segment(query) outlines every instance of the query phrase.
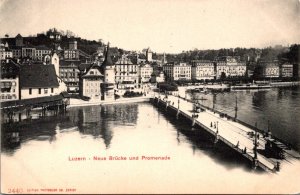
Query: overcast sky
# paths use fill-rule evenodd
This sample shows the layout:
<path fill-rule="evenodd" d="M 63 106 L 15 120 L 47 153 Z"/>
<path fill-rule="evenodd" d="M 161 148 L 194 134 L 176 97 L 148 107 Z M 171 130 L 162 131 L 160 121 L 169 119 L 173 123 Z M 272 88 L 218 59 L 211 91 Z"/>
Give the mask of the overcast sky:
<path fill-rule="evenodd" d="M 201 49 L 206 49 L 238 47 L 265 47 L 270 45 L 300 43 L 300 5 L 299 0 L 172 0 L 100 0 L 0 0 L 0 36 L 2 37 L 7 33 L 12 37 L 19 33 L 23 36 L 33 35 L 54 27 L 64 30 L 69 29 L 81 37 L 94 40 L 102 39 L 106 42 L 110 41 L 112 45 L 131 50 L 141 50 L 149 46 L 156 52 L 179 52 L 196 48 Z"/>

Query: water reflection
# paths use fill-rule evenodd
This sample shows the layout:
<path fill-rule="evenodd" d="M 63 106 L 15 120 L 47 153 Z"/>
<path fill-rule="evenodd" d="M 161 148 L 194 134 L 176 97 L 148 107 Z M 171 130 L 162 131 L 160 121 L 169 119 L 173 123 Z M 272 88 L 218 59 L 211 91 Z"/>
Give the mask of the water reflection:
<path fill-rule="evenodd" d="M 43 141 L 47 140 L 50 142 L 57 140 L 55 136 L 58 131 L 73 131 L 78 130 L 81 134 L 93 136 L 95 138 L 103 138 L 106 148 L 109 148 L 113 136 L 113 132 L 111 129 L 115 126 L 119 125 L 128 126 L 136 125 L 138 113 L 138 104 L 133 104 L 127 105 L 123 105 L 115 105 L 95 106 L 75 108 L 70 108 L 66 114 L 57 116 L 53 116 L 48 112 L 46 117 L 37 117 L 29 120 L 25 118 L 19 122 L 9 123 L 2 123 L 2 151 L 11 153 L 20 148 L 22 144 L 30 140 L 38 140 Z M 17 115 L 22 115 L 25 113 L 17 113 Z"/>

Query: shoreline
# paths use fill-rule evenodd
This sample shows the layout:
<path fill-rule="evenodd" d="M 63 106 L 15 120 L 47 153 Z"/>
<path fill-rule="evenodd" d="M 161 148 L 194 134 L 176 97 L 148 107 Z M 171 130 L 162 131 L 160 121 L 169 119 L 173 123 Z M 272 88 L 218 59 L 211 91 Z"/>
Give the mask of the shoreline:
<path fill-rule="evenodd" d="M 70 100 L 70 105 L 66 108 L 81 107 L 85 106 L 102 105 L 118 104 L 131 103 L 146 102 L 150 101 L 151 96 L 141 96 L 143 97 L 126 98 L 122 98 L 115 100 L 90 101 L 86 101 L 78 99 L 72 98 Z"/>

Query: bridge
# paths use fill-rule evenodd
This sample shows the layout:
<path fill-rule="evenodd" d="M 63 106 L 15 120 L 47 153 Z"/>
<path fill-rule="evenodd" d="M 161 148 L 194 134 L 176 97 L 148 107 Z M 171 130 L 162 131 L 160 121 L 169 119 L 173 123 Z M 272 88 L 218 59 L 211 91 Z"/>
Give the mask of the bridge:
<path fill-rule="evenodd" d="M 197 126 L 203 129 L 214 137 L 214 143 L 221 141 L 232 149 L 236 151 L 252 162 L 254 168 L 260 167 L 262 169 L 268 172 L 278 172 L 283 164 L 290 164 L 291 161 L 295 159 L 300 159 L 300 154 L 283 143 L 279 140 L 275 138 L 268 132 L 265 133 L 250 125 L 236 119 L 225 114 L 204 106 L 200 104 L 184 98 L 171 95 L 165 95 L 162 98 L 160 94 L 156 94 L 151 100 L 153 105 L 164 108 L 168 114 L 175 113 L 177 118 L 182 117 L 191 121 L 191 126 Z M 273 151 L 276 154 L 272 154 Z"/>

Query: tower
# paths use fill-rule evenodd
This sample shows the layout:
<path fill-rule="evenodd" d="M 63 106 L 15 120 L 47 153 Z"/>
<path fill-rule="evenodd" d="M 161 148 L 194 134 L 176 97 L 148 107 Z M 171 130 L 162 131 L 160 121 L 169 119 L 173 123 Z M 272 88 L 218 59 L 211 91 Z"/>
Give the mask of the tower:
<path fill-rule="evenodd" d="M 102 93 L 103 95 L 102 100 L 114 100 L 115 81 L 115 66 L 112 61 L 109 51 L 109 43 L 108 43 L 106 51 L 105 59 L 100 68 L 101 68 L 101 71 L 104 76 L 104 80 L 102 85 L 101 87 Z"/>
<path fill-rule="evenodd" d="M 59 75 L 59 56 L 55 53 L 53 53 L 51 57 L 51 64 L 53 64 L 55 68 L 56 74 L 58 77 Z"/>
<path fill-rule="evenodd" d="M 151 62 L 152 60 L 152 52 L 149 47 L 146 52 L 146 58 L 148 62 Z"/>

